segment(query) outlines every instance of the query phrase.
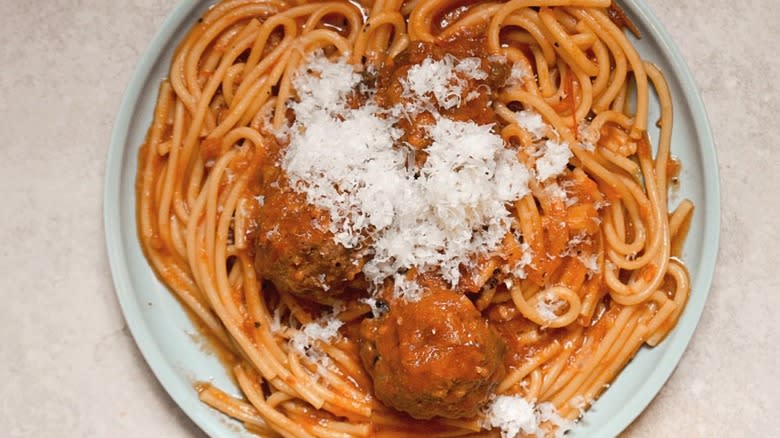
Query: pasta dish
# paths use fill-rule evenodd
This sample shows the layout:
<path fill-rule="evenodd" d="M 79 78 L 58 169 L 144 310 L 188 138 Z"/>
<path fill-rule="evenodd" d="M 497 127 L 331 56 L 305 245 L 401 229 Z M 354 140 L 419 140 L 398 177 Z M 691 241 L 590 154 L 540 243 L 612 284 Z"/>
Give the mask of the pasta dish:
<path fill-rule="evenodd" d="M 136 183 L 138 233 L 144 253 L 156 273 L 218 345 L 241 394 L 232 395 L 206 382 L 197 385 L 201 400 L 263 437 L 562 436 L 578 420 L 643 345 L 657 346 L 675 325 L 689 297 L 689 273 L 679 257 L 694 205 L 686 199 L 670 210 L 668 198 L 681 166 L 671 155 L 672 99 L 661 70 L 640 58 L 626 31 L 639 33 L 620 8 L 609 0 L 378 0 L 328 1 L 222 0 L 205 12 L 176 49 L 168 78 L 161 83 L 152 123 L 140 152 Z M 649 99 L 655 93 L 660 104 L 660 119 L 650 120 Z M 649 123 L 658 125 L 658 134 L 648 135 Z"/>

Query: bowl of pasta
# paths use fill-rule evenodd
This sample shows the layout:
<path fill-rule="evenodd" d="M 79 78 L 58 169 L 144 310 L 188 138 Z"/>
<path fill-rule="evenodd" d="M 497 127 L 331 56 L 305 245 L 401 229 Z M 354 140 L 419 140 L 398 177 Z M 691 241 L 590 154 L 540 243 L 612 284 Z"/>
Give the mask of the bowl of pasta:
<path fill-rule="evenodd" d="M 418 1 L 327 1 L 223 0 L 204 3 L 182 2 L 167 18 L 135 71 L 118 114 L 109 151 L 105 195 L 105 229 L 114 284 L 125 318 L 149 366 L 174 400 L 205 432 L 214 437 L 267 436 L 615 436 L 650 403 L 679 362 L 704 308 L 715 264 L 719 230 L 719 189 L 715 150 L 703 104 L 680 54 L 658 20 L 641 0 L 514 0 L 506 2 Z"/>

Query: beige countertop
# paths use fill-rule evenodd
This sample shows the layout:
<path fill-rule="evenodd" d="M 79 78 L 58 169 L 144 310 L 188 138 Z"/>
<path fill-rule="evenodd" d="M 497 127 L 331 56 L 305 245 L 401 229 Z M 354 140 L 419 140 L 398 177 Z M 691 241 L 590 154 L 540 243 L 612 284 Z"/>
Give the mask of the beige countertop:
<path fill-rule="evenodd" d="M 130 335 L 114 294 L 103 237 L 102 198 L 105 161 L 112 123 L 133 68 L 174 1 L 142 0 L 123 2 L 97 0 L 4 1 L 0 1 L 0 128 L 0 333 L 0 435 L 14 437 L 72 437 L 204 436 L 177 407 L 152 375 Z M 625 432 L 628 437 L 683 436 L 779 436 L 776 420 L 780 409 L 780 374 L 776 324 L 780 313 L 780 171 L 780 120 L 780 58 L 776 55 L 780 32 L 780 11 L 775 0 L 740 2 L 729 0 L 647 0 L 678 43 L 701 91 L 712 122 L 719 155 L 722 186 L 722 235 L 718 266 L 711 295 L 694 338 L 673 376 L 642 416 Z"/>

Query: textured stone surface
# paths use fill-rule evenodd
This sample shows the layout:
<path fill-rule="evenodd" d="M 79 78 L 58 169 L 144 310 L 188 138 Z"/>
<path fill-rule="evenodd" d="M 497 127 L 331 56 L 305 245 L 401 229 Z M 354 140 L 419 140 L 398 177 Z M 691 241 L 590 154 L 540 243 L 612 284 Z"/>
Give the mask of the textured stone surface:
<path fill-rule="evenodd" d="M 170 1 L 41 0 L 24 2 L 0 1 L 0 120 L 3 136 L 0 146 L 0 289 L 0 435 L 14 437 L 68 437 L 203 436 L 167 396 L 149 370 L 129 334 L 114 295 L 104 247 L 101 204 L 106 153 L 112 122 L 134 65 L 172 5 Z M 773 436 L 777 431 L 773 417 L 780 408 L 780 357 L 773 335 L 780 304 L 780 277 L 776 265 L 780 258 L 780 224 L 778 155 L 772 152 L 780 135 L 776 117 L 780 112 L 780 58 L 774 55 L 780 31 L 780 12 L 774 0 L 759 0 L 747 3 L 724 0 L 647 0 L 677 42 L 693 72 L 711 118 L 720 160 L 723 190 L 722 241 L 714 285 L 697 333 L 674 375 L 642 416 L 624 433 L 627 437 L 684 436 Z"/>

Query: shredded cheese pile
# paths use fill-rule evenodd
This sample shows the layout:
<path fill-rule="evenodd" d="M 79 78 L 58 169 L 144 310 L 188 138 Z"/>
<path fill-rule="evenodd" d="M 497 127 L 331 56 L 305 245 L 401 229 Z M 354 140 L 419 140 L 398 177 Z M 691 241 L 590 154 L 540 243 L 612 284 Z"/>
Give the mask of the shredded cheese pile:
<path fill-rule="evenodd" d="M 436 122 L 427 128 L 432 143 L 426 150 L 428 157 L 421 169 L 410 167 L 410 149 L 394 147 L 403 132 L 393 126 L 407 109 L 383 110 L 370 100 L 359 108 L 350 108 L 346 98 L 359 86 L 360 76 L 344 61 L 331 62 L 320 54 L 312 57 L 293 82 L 299 99 L 289 105 L 295 116 L 282 165 L 295 189 L 305 193 L 309 202 L 330 212 L 330 229 L 337 242 L 348 248 L 360 248 L 367 235 L 371 234 L 370 258 L 363 269 L 365 276 L 376 286 L 392 277 L 398 295 L 413 300 L 418 298 L 419 288 L 400 273 L 414 267 L 423 272 L 436 269 L 453 287 L 460 279 L 460 266 L 469 266 L 474 255 L 495 250 L 511 226 L 506 205 L 528 193 L 529 171 L 492 131 L 492 126 L 452 120 L 435 113 Z M 411 68 L 403 82 L 410 103 L 424 104 L 436 99 L 440 106 L 458 105 L 467 79 L 484 79 L 487 74 L 481 70 L 478 57 L 459 60 L 449 56 L 437 61 L 428 60 Z"/>
<path fill-rule="evenodd" d="M 534 435 L 538 437 L 545 437 L 548 430 L 542 426 L 545 422 L 555 427 L 555 437 L 561 437 L 573 427 L 573 423 L 560 417 L 552 403 L 543 403 L 536 405 L 519 396 L 497 396 L 486 410 L 483 424 L 489 428 L 496 428 L 500 430 L 502 438 L 514 438 L 519 436 Z"/>
<path fill-rule="evenodd" d="M 440 60 L 426 59 L 420 64 L 411 67 L 402 83 L 405 92 L 404 97 L 416 100 L 424 99 L 432 95 L 440 106 L 446 110 L 460 105 L 464 89 L 467 85 L 467 79 L 483 80 L 489 75 L 481 69 L 481 60 L 477 58 L 466 58 L 459 60 L 448 54 Z"/>

